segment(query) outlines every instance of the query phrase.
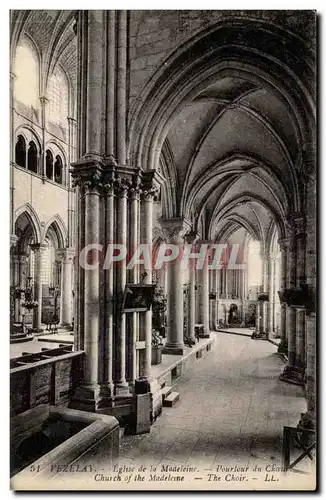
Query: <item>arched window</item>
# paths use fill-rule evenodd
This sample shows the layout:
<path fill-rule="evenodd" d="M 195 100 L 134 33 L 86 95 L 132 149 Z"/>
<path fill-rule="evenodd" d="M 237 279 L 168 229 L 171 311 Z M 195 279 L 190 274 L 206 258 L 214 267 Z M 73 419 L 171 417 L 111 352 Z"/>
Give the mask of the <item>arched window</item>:
<path fill-rule="evenodd" d="M 49 105 L 49 121 L 66 129 L 67 128 L 68 106 L 68 84 L 67 79 L 64 73 L 61 68 L 57 66 L 50 78 L 48 87 Z"/>
<path fill-rule="evenodd" d="M 26 142 L 23 136 L 19 135 L 17 139 L 17 141 L 15 149 L 15 160 L 16 164 L 24 168 L 26 168 Z"/>
<path fill-rule="evenodd" d="M 33 171 L 31 172 L 37 173 L 37 163 L 38 161 L 37 148 L 33 140 L 29 142 L 28 157 L 28 164 L 27 166 L 28 170 Z"/>
<path fill-rule="evenodd" d="M 14 93 L 15 99 L 23 103 L 28 106 L 31 106 L 35 108 L 39 108 L 39 65 L 37 55 L 31 44 L 25 41 L 24 44 L 18 46 L 16 51 L 14 69 L 15 78 L 14 83 Z"/>
<path fill-rule="evenodd" d="M 58 154 L 56 157 L 56 160 L 54 166 L 54 179 L 56 183 L 62 184 L 62 178 L 63 166 L 61 158 Z"/>
<path fill-rule="evenodd" d="M 53 156 L 50 150 L 46 150 L 46 177 L 49 179 L 53 180 Z"/>

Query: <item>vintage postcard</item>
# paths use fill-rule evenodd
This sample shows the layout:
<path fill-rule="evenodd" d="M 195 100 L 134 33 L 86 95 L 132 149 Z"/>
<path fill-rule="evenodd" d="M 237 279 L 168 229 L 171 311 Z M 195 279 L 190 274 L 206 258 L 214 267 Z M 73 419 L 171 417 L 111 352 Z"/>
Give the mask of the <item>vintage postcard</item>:
<path fill-rule="evenodd" d="M 311 491 L 316 489 L 316 228 L 316 11 L 308 10 L 89 10 L 11 10 L 10 15 L 10 486 L 12 490 Z"/>

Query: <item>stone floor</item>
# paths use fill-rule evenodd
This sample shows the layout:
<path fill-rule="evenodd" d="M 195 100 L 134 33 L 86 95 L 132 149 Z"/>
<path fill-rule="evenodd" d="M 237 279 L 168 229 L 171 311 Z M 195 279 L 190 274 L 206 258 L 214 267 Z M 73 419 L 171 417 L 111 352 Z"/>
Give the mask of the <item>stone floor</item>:
<path fill-rule="evenodd" d="M 139 463 L 159 467 L 163 464 L 178 465 L 195 465 L 206 468 L 216 468 L 220 463 L 224 466 L 249 466 L 251 470 L 255 465 L 264 466 L 271 464 L 281 465 L 282 430 L 284 425 L 296 426 L 301 413 L 307 409 L 301 388 L 281 382 L 278 377 L 285 363 L 276 352 L 276 346 L 266 341 L 254 340 L 244 336 L 215 332 L 216 340 L 213 344 L 212 352 L 179 377 L 173 384 L 173 390 L 180 392 L 180 401 L 172 408 L 163 408 L 163 412 L 153 425 L 149 434 L 137 436 L 123 436 L 120 448 L 120 464 L 128 466 Z"/>

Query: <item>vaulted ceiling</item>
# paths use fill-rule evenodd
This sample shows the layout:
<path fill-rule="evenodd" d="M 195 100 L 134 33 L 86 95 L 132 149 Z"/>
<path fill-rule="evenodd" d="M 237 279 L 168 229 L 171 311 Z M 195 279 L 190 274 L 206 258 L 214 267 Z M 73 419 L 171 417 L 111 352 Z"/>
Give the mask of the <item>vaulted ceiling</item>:
<path fill-rule="evenodd" d="M 42 74 L 45 75 L 45 84 L 47 79 L 51 74 L 58 61 L 60 63 L 67 75 L 72 86 L 72 90 L 76 90 L 76 82 L 77 40 L 74 31 L 74 11 L 68 10 L 13 10 L 11 13 L 11 44 L 12 56 L 14 56 L 15 48 L 22 36 L 27 35 L 34 43 L 39 54 L 42 70 Z"/>
<path fill-rule="evenodd" d="M 225 77 L 220 79 L 200 93 L 182 111 L 174 122 L 166 138 L 163 152 L 168 151 L 175 170 L 175 180 L 179 213 L 191 217 L 200 218 L 205 213 L 206 224 L 205 237 L 218 238 L 226 226 L 237 230 L 241 227 L 245 228 L 252 236 L 264 241 L 267 230 L 273 221 L 277 223 L 293 207 L 293 195 L 295 183 L 294 166 L 300 153 L 296 130 L 293 124 L 288 104 L 269 90 L 257 86 L 241 78 Z"/>

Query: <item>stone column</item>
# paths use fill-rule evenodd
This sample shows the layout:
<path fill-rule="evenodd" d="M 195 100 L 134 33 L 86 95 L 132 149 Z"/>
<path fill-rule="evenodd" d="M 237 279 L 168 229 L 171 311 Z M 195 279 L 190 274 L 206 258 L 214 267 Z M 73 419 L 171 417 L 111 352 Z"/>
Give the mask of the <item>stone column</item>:
<path fill-rule="evenodd" d="M 150 180 L 144 177 L 143 192 L 141 196 L 141 203 L 143 220 L 141 220 L 141 228 L 142 232 L 141 239 L 141 243 L 146 245 L 151 259 L 152 259 L 152 248 L 153 226 L 153 202 L 156 191 L 151 184 Z M 144 337 L 145 339 L 145 354 L 143 367 L 142 378 L 149 379 L 151 367 L 152 332 L 152 310 L 150 309 L 144 313 L 144 321 L 143 321 L 145 333 Z M 144 269 L 144 278 L 143 280 L 144 284 L 152 284 L 152 269 L 151 264 L 151 260 L 149 264 L 151 269 Z"/>
<path fill-rule="evenodd" d="M 307 338 L 307 357 L 306 380 L 306 388 L 307 410 L 306 414 L 301 414 L 301 419 L 298 426 L 311 429 L 316 429 L 316 316 L 315 311 L 311 313 L 307 314 L 306 318 Z"/>
<path fill-rule="evenodd" d="M 267 306 L 267 332 L 270 336 L 271 335 L 273 330 L 273 289 L 274 285 L 273 281 L 274 271 L 273 273 L 274 265 L 274 260 L 269 254 L 268 259 L 268 278 L 267 282 L 268 294 L 268 298 L 269 298 Z"/>
<path fill-rule="evenodd" d="M 104 337 L 103 341 L 104 347 L 103 359 L 104 363 L 103 372 L 103 386 L 102 393 L 104 393 L 107 398 L 112 399 L 114 395 L 113 366 L 114 361 L 113 340 L 114 331 L 113 328 L 114 301 L 114 276 L 113 267 L 111 264 L 109 268 L 104 270 L 105 274 L 105 300 Z M 114 189 L 113 175 L 112 175 L 104 181 L 105 211 L 105 228 L 106 244 L 109 245 L 114 243 Z"/>
<path fill-rule="evenodd" d="M 219 326 L 219 301 L 220 297 L 221 281 L 221 270 L 217 268 L 216 273 L 216 316 L 216 328 L 220 327 Z"/>
<path fill-rule="evenodd" d="M 98 246 L 90 249 L 89 245 L 100 245 L 100 197 L 102 185 L 102 165 L 95 159 L 90 156 L 86 156 L 74 164 L 73 176 L 80 195 L 78 212 L 80 228 L 77 259 L 78 275 L 78 291 L 80 295 L 80 302 L 77 314 L 80 316 L 78 333 L 79 339 L 79 348 L 83 348 L 85 352 L 84 369 L 84 381 L 82 386 L 78 387 L 74 395 L 74 406 L 88 411 L 97 411 L 100 400 L 99 367 L 99 362 L 101 355 L 100 342 L 100 265 L 101 265 Z M 81 258 L 82 252 L 88 247 L 89 249 L 82 260 Z"/>
<path fill-rule="evenodd" d="M 212 292 L 216 295 L 214 299 L 210 301 L 212 313 L 211 316 L 211 330 L 216 330 L 217 328 L 217 272 L 219 272 L 215 269 L 211 269 L 210 271 L 211 279 L 212 286 L 211 287 Z"/>
<path fill-rule="evenodd" d="M 39 173 L 45 180 L 46 174 L 46 156 L 45 149 L 46 139 L 45 132 L 46 134 L 47 114 L 47 109 L 48 101 L 47 97 L 43 96 L 40 97 L 41 107 L 41 118 L 42 134 L 42 138 L 41 153 L 40 158 Z"/>
<path fill-rule="evenodd" d="M 296 368 L 296 308 L 291 305 L 287 305 L 286 314 L 286 320 L 287 324 L 286 326 L 288 338 L 288 361 L 280 377 L 284 381 L 299 385 L 303 385 L 303 381 Z M 296 244 L 295 233 L 292 231 L 290 243 L 288 250 L 288 256 L 287 263 L 288 267 L 287 282 L 287 289 L 293 289 L 296 285 Z"/>
<path fill-rule="evenodd" d="M 60 316 L 61 314 L 60 322 L 61 326 L 71 329 L 72 325 L 72 319 L 73 315 L 72 306 L 72 270 L 74 255 L 74 250 L 71 248 L 67 248 L 59 252 L 59 255 L 61 259 L 61 295 Z"/>
<path fill-rule="evenodd" d="M 98 396 L 98 367 L 99 345 L 99 268 L 98 266 L 93 269 L 85 269 L 85 275 L 84 298 L 84 330 L 85 334 L 84 347 L 86 353 L 85 368 L 85 383 L 90 389 L 94 397 Z M 87 245 L 99 242 L 99 230 L 100 226 L 99 215 L 99 193 L 96 184 L 87 184 L 85 187 L 85 245 Z M 96 264 L 96 256 L 93 263 Z M 93 254 L 96 255 L 96 249 Z"/>
<path fill-rule="evenodd" d="M 183 310 L 183 287 L 181 277 L 182 273 L 181 270 L 182 254 L 184 242 L 184 237 L 186 233 L 186 227 L 185 220 L 181 218 L 173 219 L 161 219 L 160 223 L 167 242 L 178 246 L 179 250 L 179 256 L 175 259 L 167 264 L 168 282 L 168 292 L 167 299 L 168 303 L 167 332 L 167 340 L 163 350 L 163 354 L 183 354 L 184 350 L 183 319 L 184 319 Z"/>
<path fill-rule="evenodd" d="M 27 266 L 27 261 L 28 255 L 26 254 L 20 254 L 19 257 L 19 285 L 21 288 L 25 288 L 26 284 Z M 24 298 L 24 293 L 21 293 L 19 304 L 19 322 L 23 322 L 23 309 L 21 305 L 24 301 L 25 297 Z"/>
<path fill-rule="evenodd" d="M 19 255 L 15 254 L 12 256 L 13 264 L 13 270 L 12 268 L 13 276 L 13 285 L 14 287 L 18 287 L 20 286 L 19 273 Z M 15 297 L 14 302 L 14 320 L 15 322 L 19 322 L 20 301 L 19 297 Z"/>
<path fill-rule="evenodd" d="M 305 364 L 306 344 L 306 334 L 305 330 L 306 326 L 305 321 L 305 307 L 298 307 L 296 311 L 296 366 L 299 373 L 301 372 L 302 379 L 304 373 L 306 362 Z"/>
<path fill-rule="evenodd" d="M 203 326 L 203 336 L 208 338 L 210 334 L 209 321 L 209 275 L 208 262 L 208 258 L 206 257 L 205 261 L 201 270 L 200 271 L 200 282 L 201 286 L 199 292 L 199 305 L 200 303 L 199 312 L 200 316 L 199 317 L 199 321 Z"/>
<path fill-rule="evenodd" d="M 196 342 L 195 334 L 195 330 L 196 298 L 196 290 L 195 292 L 196 284 L 196 275 L 195 270 L 191 270 L 189 278 L 189 292 L 188 315 L 188 335 L 189 339 L 192 343 Z"/>
<path fill-rule="evenodd" d="M 287 265 L 287 255 L 289 244 L 289 238 L 283 238 L 278 240 L 280 248 L 281 254 L 281 266 L 280 273 L 281 271 L 280 280 L 280 291 L 284 292 L 287 287 L 287 272 L 288 274 Z M 280 322 L 280 330 L 281 341 L 278 348 L 278 353 L 287 353 L 288 343 L 287 329 L 286 314 L 286 303 L 281 301 Z"/>
<path fill-rule="evenodd" d="M 228 281 L 228 271 L 227 264 L 226 264 L 223 270 L 224 272 L 225 293 L 224 291 L 225 295 L 226 300 L 228 297 L 228 288 L 229 290 Z"/>
<path fill-rule="evenodd" d="M 116 295 L 119 299 L 119 305 L 116 316 L 117 357 L 118 371 L 116 385 L 116 394 L 122 396 L 129 395 L 129 388 L 128 383 L 126 380 L 126 314 L 122 310 L 122 301 L 126 283 L 126 258 L 118 262 L 116 269 Z M 117 200 L 116 227 L 116 242 L 126 248 L 127 248 L 127 196 L 130 185 L 123 179 L 118 178 L 115 183 Z"/>
<path fill-rule="evenodd" d="M 306 283 L 305 259 L 306 245 L 306 220 L 302 213 L 293 215 L 292 219 L 294 230 L 296 249 L 296 284 L 297 288 Z M 306 327 L 305 322 L 305 307 L 298 307 L 296 310 L 296 354 L 295 365 L 298 376 L 302 381 L 304 380 L 305 364 L 305 352 L 306 348 L 305 335 L 305 331 Z"/>
<path fill-rule="evenodd" d="M 48 245 L 42 244 L 32 244 L 30 246 L 34 253 L 34 300 L 38 302 L 38 306 L 34 309 L 33 316 L 33 332 L 42 332 L 43 328 L 41 327 L 42 307 L 42 285 L 43 267 L 42 269 L 43 261 L 42 257 Z"/>
<path fill-rule="evenodd" d="M 133 255 L 137 248 L 139 240 L 138 237 L 139 232 L 138 227 L 140 196 L 141 191 L 137 184 L 130 191 L 130 247 L 131 255 Z M 130 357 L 130 361 L 132 365 L 131 376 L 133 383 L 138 377 L 139 373 L 139 359 L 138 352 L 136 348 L 137 341 L 139 340 L 139 313 L 133 311 L 131 324 L 132 332 L 132 352 Z M 139 277 L 139 271 L 138 266 L 134 266 L 130 273 L 130 277 L 129 281 L 133 283 L 138 283 Z M 148 329 L 148 320 L 145 319 L 145 324 Z M 146 363 L 146 368 L 148 371 L 148 366 Z M 145 355 L 146 361 L 148 357 Z"/>

